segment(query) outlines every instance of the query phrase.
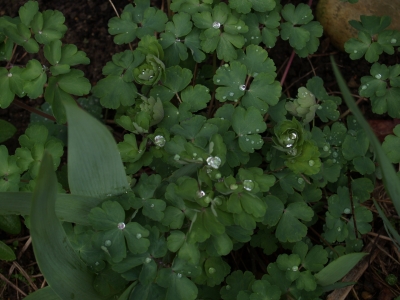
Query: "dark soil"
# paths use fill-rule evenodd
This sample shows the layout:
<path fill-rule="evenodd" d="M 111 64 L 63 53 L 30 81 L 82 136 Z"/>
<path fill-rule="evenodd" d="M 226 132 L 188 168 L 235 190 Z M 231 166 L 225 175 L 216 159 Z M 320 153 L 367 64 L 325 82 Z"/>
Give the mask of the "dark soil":
<path fill-rule="evenodd" d="M 118 46 L 113 43 L 113 38 L 108 34 L 107 27 L 108 20 L 116 15 L 108 0 L 77 0 L 73 1 L 51 0 L 38 0 L 41 10 L 51 9 L 60 11 L 65 15 L 68 30 L 62 42 L 76 45 L 79 50 L 84 50 L 91 61 L 90 65 L 80 66 L 93 86 L 102 78 L 101 69 L 111 58 L 113 54 L 125 50 L 125 46 Z M 307 59 L 300 59 L 296 55 L 283 86 L 284 92 L 289 96 L 294 97 L 299 87 L 305 85 L 308 79 L 316 75 L 323 79 L 328 92 L 337 93 L 339 90 L 333 75 L 329 55 L 333 54 L 350 88 L 356 94 L 362 76 L 369 74 L 370 65 L 363 60 L 353 61 L 348 58 L 348 54 L 339 52 L 331 46 L 327 38 L 323 37 L 318 51 Z M 384 280 L 387 274 L 394 274 L 399 276 L 399 264 L 392 259 L 400 260 L 400 254 L 390 241 L 380 247 L 374 246 L 373 251 L 379 252 L 377 257 L 369 266 L 350 295 L 346 299 L 376 299 L 385 300 L 392 299 L 399 294 L 399 286 L 389 287 Z M 16 262 L 28 273 L 38 288 L 44 283 L 36 264 L 31 246 L 24 250 L 23 247 L 27 240 L 29 233 L 27 229 L 17 236 L 4 235 L 0 233 L 0 239 L 10 244 L 12 239 L 23 239 L 16 243 L 16 253 L 23 254 Z M 18 131 L 15 136 L 23 134 L 29 123 L 30 112 L 12 103 L 8 109 L 0 110 L 0 118 L 10 121 L 17 127 Z M 25 293 L 28 294 L 34 290 L 13 263 L 0 263 L 0 273 Z M 269 54 L 275 62 L 278 72 L 278 81 L 281 78 L 292 51 L 287 42 L 279 41 Z M 26 0 L 0 0 L 0 15 L 16 16 L 20 6 L 24 4 Z M 22 299 L 23 295 L 9 284 L 0 281 L 0 299 Z M 366 117 L 371 121 L 377 119 L 389 119 L 385 116 L 376 116 L 370 110 L 370 106 L 367 102 L 363 102 L 359 105 L 364 111 Z M 14 64 L 24 64 L 30 58 L 19 46 L 15 56 Z M 394 125 L 388 125 L 377 121 L 375 127 L 385 135 L 389 133 Z M 119 13 L 131 1 L 125 0 L 112 0 Z M 398 55 L 382 57 L 379 63 L 386 63 L 393 64 L 398 62 Z M 9 140 L 5 144 L 12 153 L 19 146 L 17 138 Z M 22 101 L 33 108 L 43 103 L 42 99 L 30 100 L 26 98 Z M 373 224 L 375 233 L 383 226 L 378 217 Z M 291 2 L 295 4 L 306 1 L 297 0 L 293 1 L 282 0 L 283 4 Z M 364 244 L 367 245 L 374 236 L 365 236 Z M 262 252 L 254 253 L 261 261 L 265 258 Z M 387 210 L 394 213 L 393 208 L 389 204 Z M 385 198 L 384 193 L 379 193 L 380 200 Z M 341 114 L 347 109 L 343 105 Z M 240 262 L 236 267 L 243 268 Z M 237 261 L 241 261 L 239 253 Z"/>

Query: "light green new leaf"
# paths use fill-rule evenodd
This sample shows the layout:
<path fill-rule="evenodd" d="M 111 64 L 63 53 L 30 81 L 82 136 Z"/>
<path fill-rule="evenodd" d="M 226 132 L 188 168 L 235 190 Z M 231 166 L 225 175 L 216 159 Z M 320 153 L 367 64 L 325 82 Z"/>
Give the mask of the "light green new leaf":
<path fill-rule="evenodd" d="M 335 283 L 348 273 L 365 255 L 368 255 L 368 253 L 352 253 L 340 257 L 329 264 L 319 272 L 314 275 L 316 279 L 318 284 L 322 286 L 326 286 Z"/>
<path fill-rule="evenodd" d="M 37 262 L 46 280 L 57 295 L 62 299 L 72 298 L 83 299 L 105 299 L 96 293 L 92 285 L 93 279 L 93 273 L 89 271 L 72 247 L 68 239 L 62 226 L 55 213 L 55 203 L 57 195 L 57 181 L 52 162 L 51 156 L 45 154 L 42 163 L 32 201 L 30 225 L 33 248 Z"/>
<path fill-rule="evenodd" d="M 68 176 L 71 193 L 75 194 L 105 198 L 106 195 L 117 195 L 129 190 L 129 185 L 127 181 L 126 175 L 117 146 L 114 139 L 107 128 L 96 119 L 81 109 L 73 102 L 64 102 L 69 126 L 68 135 Z"/>

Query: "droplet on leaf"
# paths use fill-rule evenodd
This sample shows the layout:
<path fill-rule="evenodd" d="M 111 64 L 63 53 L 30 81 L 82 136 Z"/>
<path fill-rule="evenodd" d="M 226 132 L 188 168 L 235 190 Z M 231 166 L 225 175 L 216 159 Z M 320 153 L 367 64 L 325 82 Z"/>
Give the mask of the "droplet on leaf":
<path fill-rule="evenodd" d="M 300 179 L 299 177 L 297 181 L 298 183 L 299 184 L 303 184 L 304 183 L 304 179 L 300 177 Z"/>
<path fill-rule="evenodd" d="M 251 180 L 244 180 L 243 182 L 243 186 L 245 190 L 250 191 L 251 191 L 254 187 L 255 186 L 253 181 Z"/>
<path fill-rule="evenodd" d="M 180 274 L 179 272 L 177 275 L 178 278 L 181 278 L 182 276 L 181 272 Z"/>
<path fill-rule="evenodd" d="M 104 243 L 105 246 L 107 247 L 111 246 L 112 243 L 111 240 L 106 240 Z"/>
<path fill-rule="evenodd" d="M 377 79 L 381 79 L 382 75 L 380 74 L 376 74 L 375 77 Z"/>
<path fill-rule="evenodd" d="M 151 258 L 147 257 L 145 260 L 146 263 L 149 263 L 153 260 Z"/>
<path fill-rule="evenodd" d="M 137 235 L 136 233 L 136 238 L 139 239 L 143 236 L 139 233 Z"/>
<path fill-rule="evenodd" d="M 205 192 L 202 190 L 198 191 L 197 194 L 198 198 L 201 198 L 205 196 Z"/>
<path fill-rule="evenodd" d="M 293 266 L 292 269 L 293 273 L 294 272 L 298 271 L 298 266 Z"/>
<path fill-rule="evenodd" d="M 214 274 L 216 272 L 215 268 L 211 267 L 208 269 L 208 271 L 210 274 Z"/>
<path fill-rule="evenodd" d="M 216 22 L 213 22 L 212 26 L 214 27 L 212 28 L 219 29 L 221 25 L 219 22 L 215 21 Z"/>
<path fill-rule="evenodd" d="M 246 87 L 246 85 L 242 85 L 238 88 L 242 91 L 245 91 Z"/>
<path fill-rule="evenodd" d="M 236 190 L 238 187 L 238 185 L 236 184 L 231 184 L 230 187 L 231 190 Z"/>
<path fill-rule="evenodd" d="M 330 150 L 329 149 L 329 146 L 325 145 L 324 147 L 323 145 L 323 150 L 326 151 Z"/>
<path fill-rule="evenodd" d="M 208 165 L 215 169 L 218 169 L 221 164 L 221 160 L 220 158 L 216 156 L 214 157 L 211 156 L 207 158 L 207 161 L 206 159 Z"/>
<path fill-rule="evenodd" d="M 391 43 L 394 44 L 398 41 L 397 40 L 393 38 L 392 40 L 391 38 Z"/>
<path fill-rule="evenodd" d="M 166 141 L 167 140 L 163 137 L 165 136 L 159 135 L 158 135 L 154 138 L 154 142 L 157 146 L 162 147 L 165 145 Z"/>
<path fill-rule="evenodd" d="M 352 211 L 348 208 L 345 208 L 344 210 L 344 214 L 350 214 L 351 212 Z"/>
<path fill-rule="evenodd" d="M 119 223 L 118 223 L 117 227 L 119 228 L 117 229 L 123 230 L 125 227 L 125 223 L 121 222 Z"/>
<path fill-rule="evenodd" d="M 310 167 L 311 165 L 311 167 L 316 163 L 312 160 L 308 160 L 310 161 L 308 163 Z"/>

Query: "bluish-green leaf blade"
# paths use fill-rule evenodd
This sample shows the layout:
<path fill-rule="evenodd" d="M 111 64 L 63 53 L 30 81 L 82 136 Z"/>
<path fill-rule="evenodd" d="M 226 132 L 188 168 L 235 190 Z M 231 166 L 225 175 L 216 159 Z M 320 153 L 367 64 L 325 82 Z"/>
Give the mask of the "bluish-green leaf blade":
<path fill-rule="evenodd" d="M 37 262 L 45 278 L 56 294 L 62 299 L 105 299 L 96 293 L 92 286 L 93 276 L 79 257 L 72 247 L 60 222 L 55 213 L 55 203 L 57 195 L 57 181 L 55 172 L 53 170 L 53 163 L 50 155 L 45 154 L 43 158 L 35 190 L 33 196 L 31 211 L 31 232 L 33 248 Z"/>
<path fill-rule="evenodd" d="M 69 127 L 68 134 L 68 162 L 68 176 L 71 193 L 76 194 L 97 197 L 104 197 L 109 194 L 114 195 L 120 194 L 129 189 L 125 171 L 116 143 L 109 130 L 96 119 L 81 109 L 75 103 L 67 102 L 63 102 L 66 109 Z"/>

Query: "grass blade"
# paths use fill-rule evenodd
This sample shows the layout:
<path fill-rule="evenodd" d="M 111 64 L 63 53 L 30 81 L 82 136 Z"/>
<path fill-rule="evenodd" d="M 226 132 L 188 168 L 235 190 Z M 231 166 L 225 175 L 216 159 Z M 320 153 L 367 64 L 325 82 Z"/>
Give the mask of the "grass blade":
<path fill-rule="evenodd" d="M 67 194 L 57 194 L 56 199 L 55 209 L 57 217 L 62 221 L 74 223 L 82 225 L 90 225 L 88 218 L 88 214 L 91 209 L 99 205 L 103 200 L 91 197 Z M 22 215 L 30 215 L 33 193 L 27 192 L 0 192 L 0 215 L 7 215 L 11 214 Z"/>
<path fill-rule="evenodd" d="M 347 105 L 354 115 L 359 123 L 366 132 L 375 151 L 375 154 L 381 168 L 384 185 L 387 192 L 392 201 L 397 212 L 397 214 L 400 214 L 400 185 L 393 166 L 384 152 L 380 143 L 364 118 L 361 112 L 355 102 L 332 56 L 331 57 L 332 67 L 344 99 Z M 396 230 L 385 215 L 380 206 L 375 200 L 374 203 L 377 209 L 380 216 L 383 220 L 389 235 L 394 237 L 397 242 L 396 244 L 399 248 L 400 237 Z"/>
<path fill-rule="evenodd" d="M 124 168 L 115 140 L 107 128 L 96 119 L 86 112 L 77 106 L 75 102 L 63 102 L 66 109 L 68 124 L 68 174 L 69 186 L 72 194 L 82 195 L 103 198 L 107 195 L 118 195 L 130 189 Z"/>
<path fill-rule="evenodd" d="M 57 195 L 57 182 L 56 175 L 53 169 L 52 157 L 46 153 L 43 157 L 33 197 L 31 211 L 31 234 L 34 253 L 40 269 L 52 290 L 62 299 L 83 299 L 92 300 L 103 299 L 95 291 L 92 285 L 93 279 L 93 275 L 87 268 L 73 249 L 59 220 L 55 213 L 55 203 Z"/>

